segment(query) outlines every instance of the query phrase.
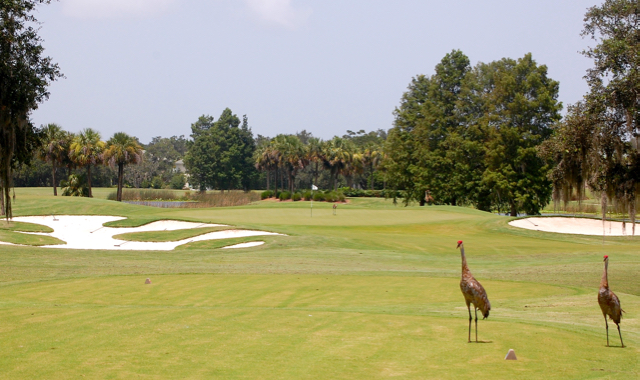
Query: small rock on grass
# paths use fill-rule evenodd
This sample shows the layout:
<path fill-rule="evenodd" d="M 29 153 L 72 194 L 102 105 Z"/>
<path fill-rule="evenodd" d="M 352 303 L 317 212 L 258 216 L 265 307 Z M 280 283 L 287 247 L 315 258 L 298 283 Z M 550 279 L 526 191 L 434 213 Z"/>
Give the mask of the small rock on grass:
<path fill-rule="evenodd" d="M 510 349 L 507 354 L 505 358 L 505 360 L 517 360 L 517 358 L 514 350 L 512 349 Z"/>

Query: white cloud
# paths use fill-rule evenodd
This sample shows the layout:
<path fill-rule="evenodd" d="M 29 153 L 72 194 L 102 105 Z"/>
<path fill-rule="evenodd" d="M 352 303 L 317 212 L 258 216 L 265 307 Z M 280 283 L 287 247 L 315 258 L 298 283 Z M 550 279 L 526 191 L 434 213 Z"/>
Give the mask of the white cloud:
<path fill-rule="evenodd" d="M 62 0 L 63 9 L 65 13 L 72 17 L 85 18 L 96 18 L 148 16 L 166 11 L 177 0 Z"/>
<path fill-rule="evenodd" d="M 290 29 L 294 29 L 302 25 L 307 20 L 311 13 L 311 9 L 297 9 L 293 7 L 292 0 L 245 0 L 250 10 L 254 12 L 259 18 L 267 22 L 276 24 Z"/>

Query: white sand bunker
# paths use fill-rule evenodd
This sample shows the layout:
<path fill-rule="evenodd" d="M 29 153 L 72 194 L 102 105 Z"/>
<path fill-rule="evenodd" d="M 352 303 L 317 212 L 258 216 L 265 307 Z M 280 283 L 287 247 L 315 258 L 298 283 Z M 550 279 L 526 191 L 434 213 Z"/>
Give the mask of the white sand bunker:
<path fill-rule="evenodd" d="M 539 231 L 570 234 L 591 235 L 603 236 L 603 232 L 607 236 L 630 236 L 632 233 L 632 224 L 619 222 L 605 221 L 604 230 L 602 220 L 583 218 L 560 217 L 534 217 L 530 218 L 520 219 L 509 222 L 509 225 L 516 227 Z M 640 226 L 636 225 L 636 234 L 640 234 Z"/>
<path fill-rule="evenodd" d="M 255 241 L 257 242 L 253 242 L 241 243 L 224 247 L 221 248 L 223 249 L 229 249 L 242 248 L 246 248 L 258 246 L 262 245 L 265 243 L 262 241 Z"/>
<path fill-rule="evenodd" d="M 51 236 L 66 242 L 66 244 L 43 246 L 47 248 L 85 249 L 118 250 L 171 250 L 180 245 L 197 241 L 234 238 L 251 236 L 282 235 L 275 233 L 262 231 L 242 230 L 225 230 L 208 233 L 179 241 L 165 242 L 139 242 L 114 239 L 113 236 L 132 232 L 155 231 L 167 231 L 198 228 L 223 226 L 225 225 L 165 220 L 153 222 L 149 224 L 133 228 L 116 228 L 103 226 L 104 223 L 118 220 L 127 219 L 122 217 L 106 216 L 40 216 L 18 217 L 11 219 L 15 221 L 45 225 L 53 229 L 53 233 L 29 233 L 40 235 Z"/>

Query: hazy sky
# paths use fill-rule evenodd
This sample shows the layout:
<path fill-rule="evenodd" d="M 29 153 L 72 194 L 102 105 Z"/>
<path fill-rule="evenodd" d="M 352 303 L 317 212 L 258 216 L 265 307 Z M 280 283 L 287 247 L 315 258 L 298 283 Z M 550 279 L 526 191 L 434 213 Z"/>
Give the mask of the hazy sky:
<path fill-rule="evenodd" d="M 116 131 L 126 131 L 146 143 L 154 136 L 190 135 L 190 124 L 204 113 L 217 117 L 226 106 L 239 116 L 247 114 L 254 133 L 271 136 L 305 129 L 322 138 L 345 134 L 346 129 L 367 131 L 392 127 L 393 112 L 412 77 L 421 74 L 431 75 L 436 64 L 452 49 L 461 49 L 474 64 L 508 57 L 516 59 L 531 51 L 536 62 L 549 66 L 549 77 L 560 81 L 560 100 L 566 105 L 580 100 L 588 88 L 582 78 L 591 62 L 577 52 L 595 43 L 580 36 L 585 10 L 599 1 L 559 0 L 448 0 L 341 0 L 63 0 L 40 8 L 37 16 L 43 23 L 41 31 L 46 51 L 60 66 L 66 77 L 51 86 L 51 98 L 33 113 L 33 120 L 37 125 L 55 122 L 73 133 L 87 127 L 98 129 L 106 140 Z"/>

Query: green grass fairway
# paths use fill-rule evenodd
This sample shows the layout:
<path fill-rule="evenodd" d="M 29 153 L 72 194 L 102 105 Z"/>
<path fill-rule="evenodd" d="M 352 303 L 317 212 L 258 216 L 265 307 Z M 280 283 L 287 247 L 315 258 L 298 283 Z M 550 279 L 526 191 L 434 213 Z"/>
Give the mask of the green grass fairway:
<path fill-rule="evenodd" d="M 377 379 L 634 379 L 640 377 L 640 237 L 610 238 L 563 235 L 516 229 L 507 225 L 509 218 L 457 207 L 402 207 L 381 199 L 353 199 L 332 215 L 332 204 L 314 203 L 312 218 L 308 202 L 263 202 L 236 208 L 198 209 L 164 209 L 118 203 L 104 199 L 111 189 L 94 189 L 95 199 L 52 197 L 50 189 L 16 189 L 15 215 L 89 214 L 126 216 L 115 225 L 128 226 L 169 219 L 225 224 L 235 227 L 271 231 L 288 235 L 196 242 L 164 252 L 130 251 L 66 250 L 0 245 L 0 379 L 68 379 L 87 378 L 110 379 Z M 467 310 L 459 289 L 460 257 L 455 241 L 464 239 L 470 268 L 487 291 L 493 307 L 489 319 L 478 321 L 480 343 L 467 343 Z M 622 349 L 613 322 L 610 331 L 611 348 L 606 347 L 605 325 L 596 299 L 605 253 L 610 256 L 609 281 L 626 311 L 621 326 L 626 348 Z M 223 251 L 219 247 L 246 241 L 265 241 L 264 246 Z M 516 351 L 519 361 L 503 360 L 510 347 Z M 0 234 L 16 234 L 0 224 Z"/>
<path fill-rule="evenodd" d="M 207 233 L 231 229 L 233 227 L 225 226 L 221 226 L 219 227 L 213 227 L 197 228 L 168 231 L 152 231 L 136 232 L 114 235 L 115 239 L 130 241 L 149 242 L 169 242 L 178 241 L 202 235 Z"/>
<path fill-rule="evenodd" d="M 47 226 L 29 223 L 19 222 L 8 222 L 4 219 L 0 221 L 0 241 L 15 244 L 37 246 L 50 245 L 65 244 L 61 240 L 48 236 L 36 235 L 19 233 L 17 232 L 38 233 L 49 233 L 54 231 Z"/>

